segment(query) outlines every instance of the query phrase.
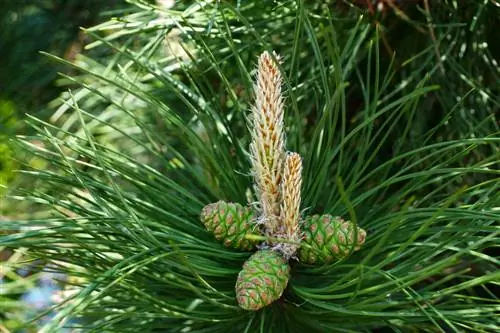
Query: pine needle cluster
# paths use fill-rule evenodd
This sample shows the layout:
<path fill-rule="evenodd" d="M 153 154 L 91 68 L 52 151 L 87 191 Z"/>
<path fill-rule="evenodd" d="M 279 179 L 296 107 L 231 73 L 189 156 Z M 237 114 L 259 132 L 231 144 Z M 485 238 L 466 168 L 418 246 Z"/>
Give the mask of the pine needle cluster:
<path fill-rule="evenodd" d="M 500 132 L 494 111 L 498 109 L 498 66 L 487 21 L 496 11 L 495 1 L 475 2 L 465 9 L 450 0 L 431 6 L 429 13 L 405 8 L 410 21 L 388 15 L 378 22 L 357 6 L 337 10 L 336 2 L 276 1 L 226 3 L 220 0 L 178 5 L 175 9 L 137 0 L 135 12 L 85 30 L 94 41 L 86 48 L 104 51 L 102 58 L 79 57 L 75 62 L 48 56 L 76 72 L 61 81 L 71 89 L 51 105 L 57 109 L 50 121 L 30 117 L 29 122 L 36 134 L 17 138 L 17 146 L 45 163 L 43 169 L 27 163 L 21 173 L 31 184 L 11 189 L 11 199 L 33 203 L 39 213 L 33 218 L 2 221 L 1 245 L 14 249 L 27 248 L 31 256 L 74 278 L 74 286 L 41 332 L 59 332 L 65 326 L 92 332 L 367 332 L 382 330 L 401 332 L 498 332 L 498 299 L 493 290 L 499 275 L 492 249 L 498 245 Z M 339 215 L 364 228 L 368 236 L 359 251 L 350 250 L 348 259 L 332 257 L 321 265 L 290 262 L 290 277 L 280 299 L 258 311 L 244 311 L 238 304 L 235 287 L 241 269 L 253 253 L 228 248 L 207 231 L 198 216 L 205 205 L 219 201 L 252 202 L 253 178 L 244 171 L 250 168 L 252 177 L 260 169 L 258 203 L 268 229 L 292 238 L 297 236 L 296 217 L 305 208 L 304 239 L 318 237 L 317 228 L 305 229 L 312 220 L 326 230 L 330 225 L 342 231 L 344 240 L 367 236 L 346 231 Z M 273 128 L 268 118 L 251 118 L 269 145 L 257 144 L 247 127 L 248 110 L 253 103 L 255 58 L 264 51 L 273 49 L 284 57 L 281 63 L 261 61 L 274 75 L 258 78 L 257 86 L 273 90 L 271 105 L 264 95 L 256 97 L 262 110 L 273 110 L 273 121 L 283 121 L 283 128 Z M 279 257 L 273 257 L 280 279 L 288 275 L 288 266 L 280 266 Z M 248 165 L 249 145 L 263 168 Z M 412 29 L 433 27 L 435 38 Z M 280 81 L 287 92 L 286 106 L 277 87 Z M 231 212 L 237 217 L 251 215 L 241 207 Z M 381 33 L 396 52 L 388 55 Z M 286 221 L 283 229 L 278 229 L 275 219 Z M 398 38 L 403 26 L 408 37 Z"/>

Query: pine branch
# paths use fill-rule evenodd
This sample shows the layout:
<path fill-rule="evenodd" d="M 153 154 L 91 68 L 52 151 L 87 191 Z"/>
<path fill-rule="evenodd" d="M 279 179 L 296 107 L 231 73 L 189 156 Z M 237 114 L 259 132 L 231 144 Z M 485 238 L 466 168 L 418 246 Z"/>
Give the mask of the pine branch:
<path fill-rule="evenodd" d="M 183 329 L 198 332 L 254 331 L 273 332 L 333 331 L 356 332 L 390 329 L 397 331 L 456 330 L 477 331 L 498 330 L 495 285 L 498 261 L 490 250 L 498 245 L 498 190 L 499 128 L 492 115 L 499 102 L 492 83 L 497 72 L 488 48 L 460 56 L 461 45 L 474 45 L 488 28 L 482 16 L 469 26 L 467 41 L 457 26 L 461 14 L 446 3 L 430 6 L 447 78 L 439 77 L 433 41 L 405 36 L 395 48 L 405 51 L 390 60 L 379 49 L 379 38 L 370 23 L 353 11 L 333 11 L 321 2 L 243 2 L 236 8 L 225 2 L 205 2 L 168 11 L 138 0 L 136 12 L 88 30 L 96 40 L 91 46 L 102 52 L 103 58 L 81 58 L 72 68 L 76 74 L 62 80 L 74 90 L 62 96 L 55 123 L 29 119 L 36 134 L 17 138 L 18 150 L 30 153 L 36 163 L 26 163 L 23 174 L 29 184 L 12 189 L 11 198 L 45 209 L 37 218 L 2 221 L 1 246 L 29 249 L 31 256 L 57 264 L 56 270 L 79 278 L 77 289 L 60 307 L 62 312 L 45 329 L 56 333 L 63 326 L 79 325 L 84 330 L 99 332 L 176 332 Z M 251 74 L 256 54 L 271 47 L 284 56 L 281 77 L 271 54 L 265 56 L 269 75 L 261 79 L 262 87 L 273 92 L 261 95 L 260 109 L 270 113 L 258 119 L 262 137 L 270 141 L 255 146 L 270 183 L 263 183 L 271 194 L 282 192 L 281 198 L 297 198 L 298 188 L 303 200 L 286 200 L 290 210 L 277 206 L 276 195 L 267 199 L 268 213 L 287 221 L 286 233 L 293 234 L 300 206 L 305 207 L 304 215 L 348 216 L 369 235 L 361 248 L 346 246 L 349 258 L 332 256 L 330 262 L 320 266 L 291 261 L 289 282 L 278 300 L 256 312 L 240 311 L 234 287 L 242 265 L 252 254 L 225 247 L 204 229 L 198 218 L 203 206 L 221 199 L 244 203 L 245 193 L 252 185 L 251 177 L 240 173 L 248 168 L 247 144 L 256 142 L 246 129 L 245 110 L 253 104 Z M 287 148 L 302 155 L 302 187 L 297 172 L 287 172 L 283 141 L 286 121 Z M 190 57 L 168 53 L 161 43 L 171 29 L 181 34 L 179 43 Z M 298 244 L 257 233 L 243 235 L 244 240 Z M 287 90 L 290 112 L 282 112 L 281 81 Z M 490 6 L 480 3 L 466 10 L 491 15 Z M 266 161 L 271 148 L 282 158 Z M 247 216 L 248 210 L 237 208 L 235 217 Z M 287 174 L 278 182 L 277 167 Z M 343 190 L 337 191 L 337 179 L 342 179 Z M 447 26 L 437 29 L 440 18 Z"/>

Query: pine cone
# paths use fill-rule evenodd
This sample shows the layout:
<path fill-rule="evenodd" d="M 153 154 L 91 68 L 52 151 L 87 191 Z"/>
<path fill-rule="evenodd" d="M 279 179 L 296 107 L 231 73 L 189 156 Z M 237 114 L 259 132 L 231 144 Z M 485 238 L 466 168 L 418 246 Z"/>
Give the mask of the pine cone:
<path fill-rule="evenodd" d="M 316 215 L 308 217 L 303 224 L 304 238 L 301 244 L 306 244 L 310 246 L 302 246 L 299 252 L 299 257 L 300 261 L 311 264 L 320 264 L 332 262 L 336 258 L 341 258 L 346 257 L 354 246 L 354 251 L 359 250 L 366 237 L 366 232 L 349 221 L 345 221 L 341 218 L 326 214 L 324 215 Z M 357 235 L 357 241 L 354 240 Z"/>
<path fill-rule="evenodd" d="M 231 247 L 237 249 L 250 251 L 256 248 L 258 241 L 245 239 L 245 235 L 249 233 L 259 233 L 258 227 L 257 223 L 253 223 L 253 213 L 250 208 L 241 205 L 237 203 L 227 203 L 223 201 L 218 202 L 207 205 L 202 209 L 200 218 L 206 229 L 214 234 L 215 238 L 223 243 L 227 247 Z"/>
<path fill-rule="evenodd" d="M 288 283 L 290 275 L 290 267 L 286 260 L 281 255 L 274 251 L 270 250 L 260 250 L 251 256 L 245 263 L 238 276 L 235 288 L 236 290 L 236 296 L 239 304 L 242 309 L 256 311 L 270 304 L 280 298 Z"/>

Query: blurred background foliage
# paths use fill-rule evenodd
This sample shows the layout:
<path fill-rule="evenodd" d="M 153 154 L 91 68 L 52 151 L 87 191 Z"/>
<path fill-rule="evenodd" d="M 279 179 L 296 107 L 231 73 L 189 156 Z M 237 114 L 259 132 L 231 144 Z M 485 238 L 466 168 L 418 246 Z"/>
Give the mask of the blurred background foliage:
<path fill-rule="evenodd" d="M 1 0 L 0 5 L 0 203 L 0 222 L 22 216 L 33 216 L 36 210 L 33 204 L 18 202 L 14 204 L 5 198 L 6 186 L 15 187 L 26 181 L 21 177 L 14 178 L 14 171 L 18 166 L 17 160 L 21 159 L 21 152 L 13 149 L 10 138 L 15 134 L 30 132 L 23 122 L 27 113 L 46 119 L 53 113 L 48 103 L 58 97 L 67 88 L 58 84 L 58 72 L 68 72 L 68 68 L 58 65 L 39 52 L 44 51 L 72 61 L 81 53 L 87 39 L 80 28 L 91 26 L 109 17 L 126 12 L 131 6 L 122 0 Z M 26 262 L 33 259 L 25 250 L 16 253 L 0 244 L 0 332 L 38 332 L 38 325 L 24 325 L 50 305 L 58 284 Z M 43 161 L 32 159 L 32 166 L 41 167 L 45 165 Z M 0 237 L 7 232 L 0 227 Z"/>
<path fill-rule="evenodd" d="M 298 90 L 289 92 L 292 112 L 288 141 L 311 162 L 316 152 L 303 144 L 319 136 L 312 124 L 324 121 L 325 109 L 336 107 L 345 111 L 345 119 L 336 123 L 336 133 L 356 130 L 373 117 L 373 127 L 366 131 L 376 139 L 351 159 L 367 159 L 367 165 L 348 175 L 347 182 L 356 183 L 363 171 L 383 165 L 402 152 L 430 143 L 498 136 L 500 104 L 500 44 L 496 42 L 500 21 L 500 5 L 497 0 L 433 1 L 216 1 L 210 2 L 176 1 L 175 13 L 168 13 L 169 1 L 73 0 L 50 0 L 28 1 L 4 0 L 0 4 L 0 185 L 17 186 L 28 180 L 40 191 L 55 192 L 41 179 L 13 179 L 13 170 L 21 153 L 8 145 L 8 138 L 15 132 L 29 136 L 33 129 L 21 125 L 26 113 L 33 115 L 50 125 L 62 128 L 76 141 L 90 131 L 96 143 L 126 153 L 137 161 L 162 172 L 200 162 L 193 157 L 179 158 L 185 148 L 184 138 L 175 126 L 177 121 L 190 127 L 209 143 L 207 136 L 223 132 L 226 125 L 238 134 L 246 131 L 244 114 L 251 102 L 251 77 L 240 68 L 252 69 L 260 46 L 269 46 L 285 56 L 284 71 L 289 75 L 286 84 Z M 26 271 L 26 263 L 35 260 L 28 252 L 15 252 L 9 247 L 0 247 L 2 255 L 0 329 L 15 333 L 34 314 L 26 309 L 29 294 L 44 284 L 44 261 L 36 261 Z M 313 181 L 318 171 L 326 173 L 337 168 L 347 169 L 348 162 L 331 162 L 333 154 L 306 167 L 309 187 L 305 203 L 317 211 L 346 209 L 332 205 L 334 194 L 325 194 L 324 188 L 335 188 L 335 178 L 319 185 Z M 471 172 L 439 185 L 428 181 L 418 189 L 420 195 L 417 206 L 458 191 L 462 186 L 497 180 L 497 175 Z M 457 153 L 455 159 L 443 153 L 441 163 L 461 168 L 498 163 L 499 146 L 489 142 Z M 7 220 L 51 215 L 42 204 L 4 200 L 0 204 L 0 218 Z M 215 176 L 207 196 L 214 199 L 226 196 L 243 201 L 249 178 L 240 175 L 237 188 Z M 391 196 L 405 186 L 394 184 L 380 194 L 377 207 L 360 207 L 358 213 L 375 216 L 389 205 L 404 205 Z M 244 158 L 229 162 L 225 149 L 235 149 L 234 156 L 240 156 L 238 149 L 247 145 L 244 137 L 240 147 L 222 140 L 218 143 L 224 148 L 212 152 L 219 163 L 241 170 L 246 168 Z M 420 94 L 408 112 L 387 112 L 374 117 L 372 112 L 378 107 L 397 105 L 415 91 Z M 350 82 L 342 91 L 346 105 L 333 104 L 335 92 L 324 89 L 338 82 Z M 176 110 L 180 120 L 160 118 L 164 105 L 144 102 L 148 96 Z M 81 158 L 83 171 L 93 172 L 89 155 L 66 147 L 65 152 Z M 476 205 L 478 200 L 499 200 L 478 190 L 477 195 L 470 195 L 459 204 Z M 44 159 L 33 155 L 29 161 L 34 169 L 57 170 Z M 220 118 L 213 123 L 195 109 L 214 106 Z M 392 163 L 380 176 L 397 175 L 399 168 L 409 167 L 402 161 Z M 425 170 L 437 165 L 439 158 L 430 160 L 423 153 L 417 169 Z M 490 265 L 474 265 L 470 273 L 479 276 L 492 269 Z M 357 192 L 368 191 L 376 185 L 375 179 L 359 184 Z M 206 162 L 205 175 L 218 173 L 218 166 Z M 90 118 L 83 128 L 75 104 Z M 344 141 L 352 148 L 363 146 L 362 136 L 357 140 Z M 189 188 L 190 179 L 177 174 L 175 180 Z M 74 193 L 84 208 L 88 192 Z M 126 91 L 131 86 L 144 94 L 142 98 Z M 26 140 L 34 146 L 43 147 L 46 142 Z M 293 11 L 297 6 L 308 13 L 302 16 Z M 340 74 L 331 69 L 339 64 L 344 67 Z M 499 186 L 492 183 L 489 190 L 493 195 Z M 331 45 L 345 45 L 345 49 L 331 49 Z M 131 191 L 136 186 L 123 182 Z M 93 27 L 83 33 L 79 27 Z M 329 62 L 337 56 L 340 64 Z M 491 253 L 491 248 L 485 247 L 484 254 Z M 336 56 L 323 60 L 325 54 Z M 198 96 L 211 97 L 201 101 Z"/>
<path fill-rule="evenodd" d="M 107 17 L 121 13 L 128 7 L 124 0 L 39 0 L 34 1 L 26 0 L 5 0 L 0 3 L 0 49 L 2 53 L 0 60 L 0 98 L 9 100 L 15 103 L 19 113 L 38 111 L 46 109 L 48 102 L 57 97 L 61 90 L 56 83 L 58 71 L 66 71 L 62 66 L 58 66 L 45 57 L 40 55 L 40 50 L 62 57 L 71 61 L 81 52 L 85 42 L 85 36 L 81 31 L 81 27 L 88 27 L 102 21 Z"/>

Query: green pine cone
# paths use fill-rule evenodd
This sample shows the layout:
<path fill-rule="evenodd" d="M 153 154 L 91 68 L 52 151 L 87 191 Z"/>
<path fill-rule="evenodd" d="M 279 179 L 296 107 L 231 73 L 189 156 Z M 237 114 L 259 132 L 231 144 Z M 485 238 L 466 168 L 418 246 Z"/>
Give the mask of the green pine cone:
<path fill-rule="evenodd" d="M 241 205 L 237 203 L 227 203 L 223 201 L 218 202 L 207 205 L 202 209 L 200 218 L 206 229 L 214 234 L 215 238 L 223 243 L 227 247 L 231 247 L 237 249 L 250 251 L 256 248 L 258 241 L 245 239 L 245 235 L 249 233 L 259 233 L 258 225 L 252 222 L 253 218 L 253 213 L 250 208 Z"/>
<path fill-rule="evenodd" d="M 247 310 L 256 311 L 270 304 L 280 298 L 288 283 L 290 275 L 290 267 L 286 260 L 277 252 L 270 250 L 260 250 L 251 256 L 245 263 L 238 276 L 235 288 L 237 300 L 241 308 Z"/>
<path fill-rule="evenodd" d="M 310 246 L 301 246 L 299 253 L 299 257 L 300 261 L 310 264 L 320 264 L 332 262 L 336 258 L 343 258 L 349 254 L 353 245 L 355 250 L 359 250 L 361 246 L 364 242 L 366 237 L 366 231 L 358 227 L 355 228 L 354 224 L 349 221 L 345 221 L 339 217 L 334 217 L 328 214 L 323 215 L 316 215 L 308 217 L 304 222 L 302 228 L 304 232 L 304 238 L 301 244 L 306 244 Z M 354 244 L 357 230 L 357 242 Z"/>

